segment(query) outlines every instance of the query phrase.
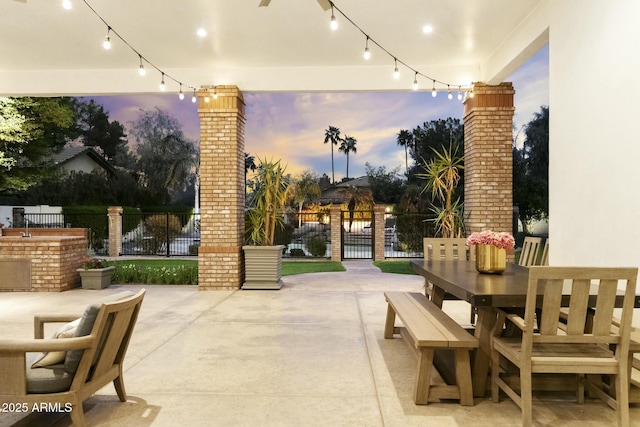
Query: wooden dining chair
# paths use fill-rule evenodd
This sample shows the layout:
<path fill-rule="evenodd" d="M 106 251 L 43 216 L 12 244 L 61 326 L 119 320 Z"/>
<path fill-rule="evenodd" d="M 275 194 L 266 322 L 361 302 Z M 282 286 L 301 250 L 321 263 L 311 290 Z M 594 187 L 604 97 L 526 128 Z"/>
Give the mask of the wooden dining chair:
<path fill-rule="evenodd" d="M 605 374 L 611 376 L 615 389 L 615 399 L 604 394 L 600 395 L 607 403 L 615 407 L 620 426 L 629 426 L 629 346 L 638 268 L 607 268 L 530 266 L 524 317 L 498 309 L 498 320 L 491 336 L 491 357 L 492 401 L 499 402 L 499 390 L 503 390 L 521 409 L 523 426 L 532 426 L 532 375 L 540 373 L 576 374 L 578 379 L 577 400 L 582 404 L 587 374 Z M 619 286 L 625 291 L 619 329 L 611 328 L 611 322 Z M 506 378 L 512 365 L 519 370 L 519 394 Z M 505 320 L 521 330 L 523 334 L 519 337 L 504 335 Z M 559 319 L 562 308 L 566 314 L 566 327 L 559 329 Z M 595 308 L 593 317 L 586 316 L 590 307 Z M 536 319 L 536 309 L 541 313 Z"/>
<path fill-rule="evenodd" d="M 543 247 L 543 250 L 540 263 L 539 265 L 546 266 L 550 265 L 549 264 L 548 256 L 549 244 L 549 238 L 547 238 Z"/>
<path fill-rule="evenodd" d="M 533 237 L 527 236 L 524 240 L 518 264 L 521 266 L 530 267 L 528 266 L 536 265 L 541 244 L 542 239 L 538 237 Z"/>
<path fill-rule="evenodd" d="M 424 238 L 423 243 L 424 261 L 435 260 L 460 261 L 475 260 L 475 252 L 470 250 L 466 243 L 466 238 Z M 433 285 L 425 279 L 425 292 L 428 297 L 433 300 Z M 470 317 L 471 324 L 475 324 L 475 310 L 472 305 Z M 434 301 L 437 305 L 441 305 L 443 301 Z"/>

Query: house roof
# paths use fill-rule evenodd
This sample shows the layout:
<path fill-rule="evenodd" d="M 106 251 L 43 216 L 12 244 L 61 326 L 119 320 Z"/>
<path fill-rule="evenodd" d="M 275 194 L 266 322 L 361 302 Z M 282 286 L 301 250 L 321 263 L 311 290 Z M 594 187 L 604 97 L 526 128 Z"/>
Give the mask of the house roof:
<path fill-rule="evenodd" d="M 60 152 L 53 155 L 52 157 L 56 165 L 63 165 L 68 162 L 83 155 L 86 155 L 95 162 L 103 169 L 113 176 L 116 172 L 116 169 L 101 155 L 92 147 L 84 146 L 71 146 L 67 147 L 64 147 Z"/>

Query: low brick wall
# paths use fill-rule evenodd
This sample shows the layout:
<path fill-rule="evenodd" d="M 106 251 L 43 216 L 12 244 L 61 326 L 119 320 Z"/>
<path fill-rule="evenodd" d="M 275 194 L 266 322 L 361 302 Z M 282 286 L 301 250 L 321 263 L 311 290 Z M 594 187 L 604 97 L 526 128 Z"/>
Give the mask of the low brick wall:
<path fill-rule="evenodd" d="M 3 235 L 0 239 L 0 258 L 9 277 L 13 277 L 11 273 L 13 268 L 29 268 L 28 276 L 26 281 L 28 286 L 15 286 L 6 278 L 0 278 L 0 291 L 49 291 L 58 292 L 74 288 L 80 285 L 80 278 L 76 269 L 81 267 L 87 252 L 88 242 L 85 229 L 50 229 L 28 230 L 32 237 L 21 237 L 20 229 L 3 229 Z M 52 231 L 57 231 L 57 235 L 49 235 Z M 61 235 L 61 230 L 65 230 L 65 235 Z"/>

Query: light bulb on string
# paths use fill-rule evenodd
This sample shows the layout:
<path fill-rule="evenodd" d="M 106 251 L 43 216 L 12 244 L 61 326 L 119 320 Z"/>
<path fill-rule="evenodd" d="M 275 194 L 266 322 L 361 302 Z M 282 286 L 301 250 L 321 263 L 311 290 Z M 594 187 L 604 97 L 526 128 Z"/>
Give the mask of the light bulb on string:
<path fill-rule="evenodd" d="M 433 80 L 432 95 L 432 97 L 436 98 L 435 97 L 437 96 L 437 92 L 435 86 L 435 80 Z"/>
<path fill-rule="evenodd" d="M 394 71 L 393 75 L 395 79 L 397 79 L 401 76 L 400 75 L 397 63 L 397 59 L 395 57 L 394 59 Z"/>
<path fill-rule="evenodd" d="M 103 47 L 105 50 L 109 50 L 111 48 L 110 35 L 111 27 L 108 27 L 108 31 L 106 36 L 103 42 Z"/>
<path fill-rule="evenodd" d="M 197 99 L 196 94 L 196 89 L 194 89 L 193 92 L 192 99 L 192 103 L 195 103 Z"/>
<path fill-rule="evenodd" d="M 413 83 L 413 90 L 416 91 L 417 91 L 419 87 L 417 79 L 418 72 L 416 70 Z"/>
<path fill-rule="evenodd" d="M 179 95 L 179 99 L 182 100 L 184 100 L 184 94 L 182 90 L 182 83 L 180 83 Z"/>
<path fill-rule="evenodd" d="M 63 0 L 62 3 L 63 8 L 66 10 L 70 10 L 72 7 L 72 5 L 71 0 Z"/>
<path fill-rule="evenodd" d="M 140 76 L 145 76 L 146 74 L 146 70 L 143 63 L 142 57 L 143 56 L 139 55 L 140 60 L 139 71 Z"/>
<path fill-rule="evenodd" d="M 365 60 L 369 60 L 371 56 L 371 54 L 368 45 L 369 38 L 367 35 L 365 48 L 363 56 Z"/>
<path fill-rule="evenodd" d="M 468 90 L 468 94 L 469 98 L 473 98 L 474 96 L 473 87 L 470 87 L 469 92 Z"/>
<path fill-rule="evenodd" d="M 159 86 L 161 91 L 165 91 L 166 89 L 166 87 L 164 77 L 164 72 L 162 72 L 162 74 L 160 86 Z"/>
<path fill-rule="evenodd" d="M 449 85 L 447 85 L 448 90 L 448 94 L 447 96 L 449 100 L 452 100 L 453 98 L 453 96 L 450 89 Z"/>
<path fill-rule="evenodd" d="M 218 88 L 214 87 L 213 95 L 213 99 L 216 100 L 218 99 L 218 96 L 217 89 Z"/>
<path fill-rule="evenodd" d="M 331 4 L 332 13 L 331 17 L 330 26 L 331 30 L 335 31 L 338 27 L 338 23 L 334 14 L 334 11 L 333 4 Z"/>
<path fill-rule="evenodd" d="M 460 101 L 462 100 L 461 87 L 460 85 L 458 89 L 457 99 Z"/>

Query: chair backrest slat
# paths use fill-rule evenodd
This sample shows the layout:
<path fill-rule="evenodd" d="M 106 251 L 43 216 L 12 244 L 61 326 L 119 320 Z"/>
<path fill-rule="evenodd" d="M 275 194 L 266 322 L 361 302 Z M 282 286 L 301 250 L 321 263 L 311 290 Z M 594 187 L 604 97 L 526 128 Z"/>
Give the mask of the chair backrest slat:
<path fill-rule="evenodd" d="M 564 284 L 562 280 L 547 280 L 541 285 L 544 285 L 543 292 L 542 309 L 541 317 L 539 320 L 539 329 L 541 334 L 549 335 L 553 335 L 557 334 L 557 326 L 558 318 L 555 313 L 560 310 Z M 538 287 L 533 288 L 530 284 L 527 304 L 532 304 L 529 314 L 530 318 L 525 317 L 525 321 L 532 325 L 535 318 L 534 314 L 535 308 L 536 295 L 538 292 Z M 529 301 L 534 301 L 533 304 Z"/>
<path fill-rule="evenodd" d="M 589 280 L 580 279 L 578 280 L 574 280 L 571 284 L 571 294 L 567 322 L 567 335 L 580 335 L 584 334 L 588 308 L 589 308 L 589 297 L 591 284 Z"/>
<path fill-rule="evenodd" d="M 549 252 L 548 254 L 549 248 L 549 239 L 548 236 L 543 247 L 543 250 L 540 265 L 544 266 L 548 266 L 549 264 Z"/>

